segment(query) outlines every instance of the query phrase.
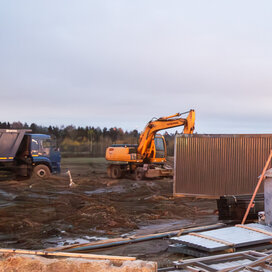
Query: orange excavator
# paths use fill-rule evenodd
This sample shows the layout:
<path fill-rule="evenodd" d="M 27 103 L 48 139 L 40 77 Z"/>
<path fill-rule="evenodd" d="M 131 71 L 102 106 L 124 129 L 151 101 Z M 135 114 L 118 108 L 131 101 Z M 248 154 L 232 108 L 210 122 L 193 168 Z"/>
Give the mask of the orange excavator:
<path fill-rule="evenodd" d="M 162 130 L 180 126 L 184 126 L 183 133 L 186 134 L 192 134 L 194 130 L 195 120 L 195 110 L 189 110 L 187 118 L 182 118 L 180 112 L 171 116 L 163 117 L 149 121 L 144 130 L 140 136 L 138 145 L 124 144 L 114 144 L 106 149 L 106 160 L 110 161 L 107 171 L 109 177 L 116 179 L 120 178 L 127 174 L 133 174 L 136 180 L 141 180 L 145 178 L 149 178 L 171 176 L 173 175 L 173 169 L 165 165 L 167 153 L 166 148 L 166 143 L 164 137 L 156 132 Z"/>

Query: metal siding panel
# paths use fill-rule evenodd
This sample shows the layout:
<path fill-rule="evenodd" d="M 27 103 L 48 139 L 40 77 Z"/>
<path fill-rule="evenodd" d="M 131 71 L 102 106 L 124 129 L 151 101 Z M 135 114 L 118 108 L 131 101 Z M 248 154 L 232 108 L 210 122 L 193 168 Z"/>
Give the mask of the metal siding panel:
<path fill-rule="evenodd" d="M 259 224 L 248 224 L 244 225 L 252 229 L 247 229 L 236 226 L 229 227 L 208 231 L 200 232 L 196 233 L 202 236 L 189 235 L 191 234 L 171 238 L 171 240 L 194 248 L 201 249 L 205 251 L 213 252 L 214 251 L 223 250 L 234 247 L 235 248 L 242 247 L 250 245 L 261 244 L 267 242 L 271 242 L 272 238 L 270 234 L 272 230 L 271 227 L 266 226 Z M 260 232 L 264 230 L 264 233 Z"/>
<path fill-rule="evenodd" d="M 257 179 L 261 172 L 267 158 L 272 147 L 272 134 L 266 134 L 264 135 L 188 135 L 176 136 L 175 173 L 174 193 L 179 194 L 195 194 L 216 196 L 221 195 L 234 194 L 245 194 L 252 193 L 257 182 Z"/>

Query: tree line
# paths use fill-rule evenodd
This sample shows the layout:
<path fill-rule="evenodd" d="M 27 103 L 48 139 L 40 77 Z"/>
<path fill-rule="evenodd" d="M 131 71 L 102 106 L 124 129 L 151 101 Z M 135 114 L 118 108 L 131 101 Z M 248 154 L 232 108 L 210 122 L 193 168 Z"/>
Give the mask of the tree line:
<path fill-rule="evenodd" d="M 77 127 L 72 125 L 66 126 L 41 126 L 34 123 L 30 124 L 18 122 L 8 123 L 10 122 L 0 122 L 0 129 L 31 129 L 33 133 L 50 134 L 56 141 L 57 145 L 60 149 L 63 156 L 88 156 L 97 157 L 104 156 L 107 147 L 113 144 L 137 144 L 140 134 L 136 129 L 131 131 L 124 131 L 123 129 L 115 127 L 108 128 L 104 127 L 104 128 L 89 126 L 83 127 L 79 126 Z M 174 150 L 174 134 L 169 134 L 165 131 L 164 136 L 166 140 L 168 155 L 173 156 Z"/>

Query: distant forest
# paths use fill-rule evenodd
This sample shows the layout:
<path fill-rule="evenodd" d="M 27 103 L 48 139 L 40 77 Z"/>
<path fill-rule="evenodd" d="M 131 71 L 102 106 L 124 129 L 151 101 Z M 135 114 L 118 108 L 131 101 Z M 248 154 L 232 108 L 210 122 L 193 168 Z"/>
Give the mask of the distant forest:
<path fill-rule="evenodd" d="M 49 134 L 55 139 L 64 157 L 77 156 L 83 156 L 100 157 L 105 155 L 105 151 L 107 147 L 113 144 L 137 144 L 140 134 L 137 130 L 125 131 L 120 128 L 113 127 L 109 129 L 105 127 L 102 129 L 99 127 L 88 126 L 84 127 L 76 127 L 72 125 L 59 127 L 55 126 L 40 126 L 34 123 L 30 124 L 18 122 L 8 123 L 10 122 L 0 122 L 0 129 L 31 129 L 33 133 Z M 165 131 L 164 136 L 166 140 L 168 156 L 173 156 L 174 152 L 174 134 L 169 134 Z"/>

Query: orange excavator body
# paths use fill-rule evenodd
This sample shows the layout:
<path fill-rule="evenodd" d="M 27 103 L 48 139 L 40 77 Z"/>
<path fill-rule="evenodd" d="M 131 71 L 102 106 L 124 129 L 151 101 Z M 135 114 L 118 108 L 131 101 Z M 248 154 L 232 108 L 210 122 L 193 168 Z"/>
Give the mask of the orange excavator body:
<path fill-rule="evenodd" d="M 165 138 L 161 135 L 157 134 L 157 132 L 166 129 L 174 128 L 175 127 L 184 126 L 183 133 L 186 134 L 192 134 L 194 130 L 195 120 L 195 110 L 190 110 L 188 114 L 187 118 L 182 118 L 180 113 L 173 115 L 152 120 L 147 124 L 143 132 L 141 133 L 138 146 L 136 145 L 123 144 L 121 145 L 113 145 L 107 148 L 106 153 L 106 159 L 114 164 L 108 168 L 108 175 L 114 178 L 118 178 L 122 176 L 122 172 L 127 171 L 128 167 L 125 166 L 128 165 L 130 172 L 134 172 L 138 167 L 142 167 L 144 163 L 147 169 L 149 164 L 163 164 L 166 160 L 166 155 L 167 157 Z M 111 172 L 113 172 L 112 168 L 116 169 L 116 175 Z"/>

